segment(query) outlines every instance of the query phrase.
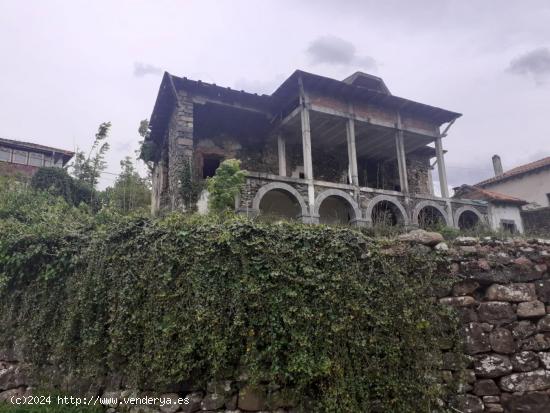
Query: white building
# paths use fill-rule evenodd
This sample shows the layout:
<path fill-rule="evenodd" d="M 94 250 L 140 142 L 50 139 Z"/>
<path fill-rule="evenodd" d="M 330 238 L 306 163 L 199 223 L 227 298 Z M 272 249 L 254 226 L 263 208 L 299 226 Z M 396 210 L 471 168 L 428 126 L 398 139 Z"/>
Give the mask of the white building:
<path fill-rule="evenodd" d="M 537 161 L 522 165 L 507 171 L 503 172 L 501 161 L 499 155 L 493 155 L 493 164 L 495 172 L 495 176 L 474 185 L 476 187 L 485 189 L 521 199 L 526 200 L 529 204 L 523 209 L 528 209 L 546 207 L 550 206 L 550 156 Z"/>
<path fill-rule="evenodd" d="M 528 203 L 524 200 L 497 192 L 470 185 L 463 185 L 454 189 L 456 196 L 462 199 L 468 199 L 484 201 L 488 203 L 488 223 L 493 230 L 502 230 L 514 233 L 524 233 L 524 228 L 521 213 L 521 208 Z"/>

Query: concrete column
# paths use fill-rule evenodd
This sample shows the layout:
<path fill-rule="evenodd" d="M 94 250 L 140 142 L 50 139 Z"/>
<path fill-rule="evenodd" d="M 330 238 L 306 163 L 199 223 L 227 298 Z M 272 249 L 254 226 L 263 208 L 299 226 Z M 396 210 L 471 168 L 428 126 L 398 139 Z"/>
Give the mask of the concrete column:
<path fill-rule="evenodd" d="M 409 193 L 408 183 L 408 179 L 406 165 L 406 161 L 404 145 L 403 132 L 398 130 L 395 137 L 398 166 L 398 169 L 400 181 L 401 192 L 405 193 Z"/>
<path fill-rule="evenodd" d="M 347 119 L 346 126 L 346 131 L 348 151 L 349 170 L 351 175 L 351 183 L 357 186 L 359 185 L 358 180 L 357 153 L 356 155 L 355 127 L 354 120 L 350 118 L 351 119 Z"/>
<path fill-rule="evenodd" d="M 400 181 L 401 192 L 408 194 L 409 192 L 408 183 L 408 179 L 406 165 L 406 161 L 404 143 L 404 134 L 402 129 L 402 125 L 400 113 L 397 111 L 397 130 L 395 138 L 398 165 L 398 169 Z"/>
<path fill-rule="evenodd" d="M 438 171 L 441 190 L 441 196 L 444 198 L 448 198 L 449 196 L 447 180 L 446 171 L 442 143 L 442 139 L 443 138 L 439 137 L 435 139 L 435 146 L 437 161 Z"/>
<path fill-rule="evenodd" d="M 310 212 L 313 220 L 315 197 L 315 193 L 313 183 L 313 173 L 311 143 L 311 136 L 310 119 L 307 95 L 305 93 L 302 80 L 300 77 L 299 82 L 300 101 L 301 109 L 301 120 L 302 138 L 303 150 L 304 172 L 305 178 L 308 182 L 308 201 Z"/>
<path fill-rule="evenodd" d="M 281 176 L 286 176 L 286 141 L 284 136 L 280 133 L 279 133 L 277 137 L 278 149 L 278 153 L 279 175 Z"/>

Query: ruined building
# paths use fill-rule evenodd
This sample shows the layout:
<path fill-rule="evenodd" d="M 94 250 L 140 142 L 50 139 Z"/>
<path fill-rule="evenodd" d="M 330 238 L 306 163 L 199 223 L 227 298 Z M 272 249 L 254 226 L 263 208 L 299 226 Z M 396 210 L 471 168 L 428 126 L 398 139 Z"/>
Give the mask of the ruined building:
<path fill-rule="evenodd" d="M 196 184 L 213 174 L 222 160 L 232 158 L 240 159 L 242 169 L 247 170 L 247 180 L 236 202 L 236 211 L 246 214 L 294 218 L 309 223 L 337 223 L 357 225 L 370 225 L 379 221 L 391 224 L 416 225 L 438 222 L 451 226 L 469 226 L 487 219 L 487 207 L 485 202 L 449 198 L 442 143 L 446 130 L 439 132 L 443 124 L 451 125 L 461 114 L 394 96 L 380 78 L 359 72 L 341 81 L 297 70 L 270 95 L 259 95 L 190 79 L 164 74 L 150 123 L 151 132 L 145 143 L 148 159 L 154 163 L 153 182 L 153 213 L 165 210 L 186 208 L 200 198 Z M 430 169 L 436 164 L 438 169 L 442 197 L 434 196 Z"/>

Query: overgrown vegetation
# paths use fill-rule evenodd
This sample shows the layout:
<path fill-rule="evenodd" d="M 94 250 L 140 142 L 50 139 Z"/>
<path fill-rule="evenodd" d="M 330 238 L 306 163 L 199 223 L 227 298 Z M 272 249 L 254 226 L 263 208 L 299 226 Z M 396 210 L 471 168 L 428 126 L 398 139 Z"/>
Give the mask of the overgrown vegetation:
<path fill-rule="evenodd" d="M 169 384 L 195 382 L 202 386 L 207 380 L 235 377 L 237 372 L 246 372 L 252 382 L 271 383 L 270 390 L 282 386 L 305 412 L 364 412 L 373 411 L 414 412 L 433 411 L 446 390 L 437 383 L 441 347 L 456 341 L 456 321 L 451 311 L 430 299 L 432 286 L 446 282 L 438 269 L 441 259 L 436 253 L 428 259 L 421 250 L 397 250 L 390 242 L 372 240 L 348 228 L 303 225 L 295 223 L 265 224 L 237 218 L 199 217 L 173 214 L 159 220 L 135 216 L 91 215 L 46 192 L 0 191 L 0 326 L 0 343 L 16 346 L 26 354 L 52 387 L 69 372 L 83 377 L 102 378 L 112 373 L 123 374 L 130 384 L 142 389 L 161 388 Z M 47 368 L 52 363 L 63 368 L 56 374 Z"/>
<path fill-rule="evenodd" d="M 209 207 L 211 211 L 219 212 L 229 210 L 235 209 L 235 198 L 240 192 L 241 187 L 245 184 L 246 178 L 246 172 L 240 169 L 240 161 L 235 159 L 228 159 L 223 161 L 217 169 L 215 175 L 207 180 L 207 186 L 209 193 Z"/>

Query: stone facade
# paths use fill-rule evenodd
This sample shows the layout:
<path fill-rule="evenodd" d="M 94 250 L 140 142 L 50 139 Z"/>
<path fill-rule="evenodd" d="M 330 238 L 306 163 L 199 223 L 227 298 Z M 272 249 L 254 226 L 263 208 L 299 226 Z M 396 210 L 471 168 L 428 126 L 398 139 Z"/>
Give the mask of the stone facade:
<path fill-rule="evenodd" d="M 221 160 L 234 158 L 240 160 L 242 169 L 250 173 L 250 179 L 242 193 L 236 209 L 250 212 L 258 183 L 253 179 L 259 175 L 284 183 L 293 178 L 291 185 L 299 191 L 307 186 L 306 203 L 308 211 L 299 215 L 307 222 L 346 223 L 370 223 L 366 202 L 375 195 L 396 196 L 407 211 L 401 218 L 391 220 L 415 224 L 414 207 L 419 201 L 433 198 L 430 160 L 437 156 L 442 159 L 437 166 L 445 177 L 442 146 L 429 144 L 441 141 L 440 126 L 457 118 L 461 115 L 435 107 L 426 112 L 424 105 L 391 95 L 381 79 L 360 72 L 342 81 L 297 71 L 272 95 L 258 95 L 165 74 L 151 120 L 151 133 L 147 140 L 157 148 L 153 174 L 153 213 L 177 209 L 195 209 L 191 188 L 183 188 L 181 180 L 182 168 L 189 167 L 197 187 L 203 185 L 205 178 L 212 176 Z M 352 196 L 352 202 L 341 204 L 347 196 L 332 196 L 322 208 L 315 205 L 315 197 L 324 195 L 319 188 L 327 188 L 336 191 L 343 189 Z M 454 226 L 454 208 L 444 201 L 433 199 L 438 211 L 447 210 L 441 220 Z M 268 197 L 272 202 L 267 211 L 274 212 L 272 206 L 279 201 L 291 204 L 299 200 L 282 200 L 281 191 Z M 361 86 L 366 78 L 380 86 L 378 92 Z M 485 218 L 486 210 L 482 205 L 473 207 Z M 378 93 L 387 94 L 379 103 L 375 103 L 380 97 Z M 354 204 L 364 205 L 361 214 Z M 263 213 L 261 207 L 251 213 Z M 394 108 L 407 106 L 403 111 Z"/>
<path fill-rule="evenodd" d="M 286 177 L 263 173 L 249 173 L 246 183 L 242 189 L 237 205 L 238 212 L 252 216 L 261 215 L 263 197 L 270 191 L 277 190 L 283 193 L 297 205 L 304 205 L 303 209 L 293 217 L 309 223 L 318 223 L 324 217 L 319 212 L 322 204 L 327 198 L 338 199 L 344 209 L 348 209 L 348 221 L 338 222 L 344 224 L 349 223 L 361 226 L 372 226 L 376 220 L 376 212 L 380 206 L 384 206 L 395 219 L 399 225 L 415 227 L 422 226 L 421 217 L 427 208 L 438 216 L 442 225 L 457 227 L 463 213 L 473 214 L 479 223 L 488 223 L 488 209 L 487 204 L 480 202 L 454 199 L 450 203 L 443 199 L 428 195 L 408 196 L 398 191 L 373 189 L 344 184 L 330 183 L 319 181 L 314 181 L 314 187 L 315 203 L 311 206 L 308 199 L 308 190 L 307 183 L 303 179 Z"/>

